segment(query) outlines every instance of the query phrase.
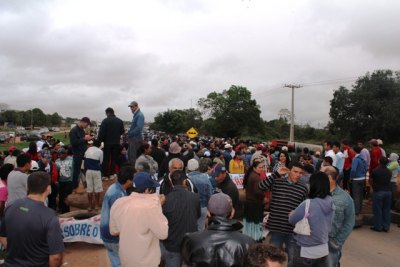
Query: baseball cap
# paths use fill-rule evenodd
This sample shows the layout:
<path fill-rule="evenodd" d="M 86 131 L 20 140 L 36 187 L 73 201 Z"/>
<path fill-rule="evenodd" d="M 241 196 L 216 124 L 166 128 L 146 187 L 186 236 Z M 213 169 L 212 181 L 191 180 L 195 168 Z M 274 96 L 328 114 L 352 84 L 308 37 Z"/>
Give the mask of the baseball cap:
<path fill-rule="evenodd" d="M 128 106 L 129 107 L 136 106 L 139 104 L 135 101 L 132 101 Z"/>
<path fill-rule="evenodd" d="M 134 187 L 138 189 L 153 188 L 159 187 L 160 185 L 159 183 L 152 179 L 152 178 L 149 173 L 143 172 L 138 172 L 134 177 Z"/>
<path fill-rule="evenodd" d="M 29 170 L 34 171 L 38 171 L 39 170 L 39 166 L 37 162 L 32 160 L 31 163 L 31 169 Z"/>
<path fill-rule="evenodd" d="M 83 117 L 81 120 L 81 121 L 86 123 L 89 124 L 91 123 L 90 119 L 87 117 Z"/>
<path fill-rule="evenodd" d="M 211 155 L 210 150 L 209 152 L 208 150 L 204 152 L 203 156 L 206 157 L 210 157 Z"/>
<path fill-rule="evenodd" d="M 225 145 L 224 148 L 227 149 L 232 148 L 232 144 L 231 146 L 229 143 Z"/>
<path fill-rule="evenodd" d="M 208 203 L 208 209 L 211 214 L 219 216 L 224 216 L 224 217 L 230 214 L 232 210 L 232 199 L 227 195 L 223 193 L 218 193 L 211 196 Z"/>
<path fill-rule="evenodd" d="M 16 148 L 16 146 L 10 146 L 8 150 L 9 152 L 13 152 Z"/>
<path fill-rule="evenodd" d="M 191 159 L 188 161 L 187 168 L 190 171 L 194 171 L 198 169 L 199 168 L 199 164 L 197 160 L 195 159 Z"/>
<path fill-rule="evenodd" d="M 222 172 L 226 172 L 226 169 L 224 165 L 220 164 L 216 164 L 213 168 L 211 175 L 211 176 L 215 178 L 215 177 L 219 176 Z"/>
<path fill-rule="evenodd" d="M 376 139 L 372 139 L 368 142 L 373 145 L 378 145 L 378 143 Z"/>

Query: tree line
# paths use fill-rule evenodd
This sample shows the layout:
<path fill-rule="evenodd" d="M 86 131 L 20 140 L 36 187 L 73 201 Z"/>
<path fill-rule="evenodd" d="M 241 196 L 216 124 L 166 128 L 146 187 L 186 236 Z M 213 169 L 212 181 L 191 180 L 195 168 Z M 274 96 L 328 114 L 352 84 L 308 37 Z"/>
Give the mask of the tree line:
<path fill-rule="evenodd" d="M 334 91 L 333 98 L 330 102 L 330 120 L 325 128 L 321 129 L 315 128 L 309 125 L 295 125 L 295 141 L 305 141 L 342 140 L 346 139 L 352 142 L 365 141 L 374 138 L 380 138 L 389 144 L 400 143 L 400 73 L 389 70 L 378 70 L 358 78 L 351 88 L 341 86 Z M 289 116 L 284 116 L 285 112 L 280 112 L 279 119 L 266 121 L 261 118 L 261 110 L 256 100 L 252 98 L 251 91 L 242 86 L 233 85 L 228 89 L 218 92 L 212 92 L 197 102 L 199 109 L 169 110 L 158 113 L 149 128 L 174 134 L 186 132 L 189 128 L 194 127 L 204 134 L 222 137 L 237 137 L 243 139 L 261 140 L 280 139 L 289 139 Z"/>
<path fill-rule="evenodd" d="M 34 126 L 32 127 L 51 126 L 61 126 L 62 122 L 65 119 L 56 112 L 52 114 L 45 114 L 41 109 L 37 108 L 33 108 L 33 109 L 25 111 L 9 110 L 3 110 L 0 114 L 0 125 L 8 124 L 9 125 L 27 127 Z M 65 121 L 66 125 L 71 124 L 77 119 L 66 117 Z"/>
<path fill-rule="evenodd" d="M 266 121 L 261 118 L 261 110 L 255 99 L 252 98 L 252 94 L 247 88 L 242 86 L 232 85 L 229 89 L 224 90 L 220 93 L 216 92 L 211 92 L 205 98 L 201 98 L 198 102 L 199 109 L 169 110 L 158 113 L 150 127 L 151 129 L 173 134 L 184 133 L 190 128 L 194 127 L 203 134 L 221 137 L 237 137 L 243 139 L 250 139 L 256 141 L 263 141 L 273 139 L 289 139 L 289 118 L 280 114 L 279 119 Z M 321 140 L 328 137 L 329 133 L 326 129 L 317 129 L 308 125 L 295 125 L 296 138 L 299 140 Z"/>

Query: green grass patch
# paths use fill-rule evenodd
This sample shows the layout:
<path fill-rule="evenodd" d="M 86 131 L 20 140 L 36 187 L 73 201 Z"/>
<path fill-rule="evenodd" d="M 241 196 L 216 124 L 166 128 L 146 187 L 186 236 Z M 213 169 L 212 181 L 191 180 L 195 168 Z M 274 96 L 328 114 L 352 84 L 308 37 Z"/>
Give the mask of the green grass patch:
<path fill-rule="evenodd" d="M 8 150 L 9 147 L 14 145 L 18 148 L 17 149 L 21 150 L 28 147 L 30 142 L 24 142 L 26 141 L 15 144 L 12 143 L 0 144 L 0 151 L 3 151 Z M 60 133 L 56 133 L 52 134 L 55 139 L 58 140 L 59 140 L 66 145 L 70 143 L 69 140 L 68 132 L 67 132 L 66 136 L 64 132 L 58 132 Z"/>

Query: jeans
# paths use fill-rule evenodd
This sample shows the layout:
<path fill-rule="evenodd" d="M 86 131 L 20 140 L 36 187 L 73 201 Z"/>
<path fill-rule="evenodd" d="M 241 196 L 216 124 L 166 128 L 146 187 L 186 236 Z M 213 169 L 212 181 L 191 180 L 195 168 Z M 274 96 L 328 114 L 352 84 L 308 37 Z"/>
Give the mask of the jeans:
<path fill-rule="evenodd" d="M 328 243 L 329 247 L 329 254 L 327 257 L 327 267 L 340 267 L 340 260 L 342 253 L 342 246 L 337 244 L 332 240 L 331 239 Z"/>
<path fill-rule="evenodd" d="M 142 143 L 142 139 L 129 139 L 128 157 L 128 161 L 134 166 L 137 158 L 137 151 Z"/>
<path fill-rule="evenodd" d="M 81 164 L 82 166 L 83 157 L 81 156 L 73 156 L 73 175 L 72 173 L 73 189 L 74 189 L 78 188 L 79 184 L 79 180 L 81 171 Z"/>
<path fill-rule="evenodd" d="M 351 169 L 351 168 L 347 170 L 344 169 L 343 171 L 343 175 L 342 186 L 343 190 L 348 190 L 349 188 L 349 180 Z"/>
<path fill-rule="evenodd" d="M 205 229 L 205 225 L 207 217 L 207 211 L 208 211 L 207 207 L 203 207 L 205 208 L 201 208 L 201 216 L 199 217 L 197 221 L 198 231 L 203 231 Z"/>
<path fill-rule="evenodd" d="M 102 167 L 102 172 L 104 177 L 107 177 L 112 175 L 115 174 L 115 170 L 116 160 L 118 157 L 120 153 L 120 145 L 118 144 L 106 144 L 104 147 L 104 155 Z"/>
<path fill-rule="evenodd" d="M 296 245 L 294 249 L 294 253 L 295 253 L 293 262 L 295 267 L 327 267 L 327 257 L 329 256 L 325 256 L 320 258 L 315 259 L 305 258 L 300 256 L 301 251 L 301 247 L 298 245 Z"/>
<path fill-rule="evenodd" d="M 289 234 L 271 231 L 270 234 L 270 244 L 275 247 L 282 249 L 283 249 L 283 245 L 285 245 L 285 251 L 287 252 L 288 256 L 288 267 L 295 267 L 293 260 L 294 258 L 295 249 L 297 245 L 295 240 L 293 234 Z"/>
<path fill-rule="evenodd" d="M 167 250 L 162 242 L 160 242 L 160 246 L 161 250 L 162 258 L 165 262 L 165 266 L 168 267 L 181 267 L 182 261 L 182 257 L 180 253 L 178 252 L 172 252 Z"/>
<path fill-rule="evenodd" d="M 373 222 L 374 228 L 380 230 L 389 230 L 390 226 L 391 204 L 392 192 L 390 191 L 378 191 L 373 193 L 373 215 L 374 213 Z"/>
<path fill-rule="evenodd" d="M 360 214 L 362 210 L 362 204 L 364 196 L 365 180 L 366 179 L 362 180 L 355 180 L 351 181 L 352 193 L 353 201 L 354 199 L 355 213 L 356 215 Z"/>
<path fill-rule="evenodd" d="M 120 267 L 121 265 L 119 255 L 119 243 L 111 243 L 105 242 L 103 241 L 105 247 L 106 247 L 109 259 L 112 267 Z"/>
<path fill-rule="evenodd" d="M 51 193 L 52 194 L 48 195 L 48 207 L 56 211 L 57 209 L 57 203 L 56 199 L 58 194 L 58 186 L 53 182 L 51 182 Z"/>
<path fill-rule="evenodd" d="M 61 213 L 66 213 L 70 211 L 70 210 L 69 206 L 65 203 L 65 199 L 66 199 L 68 195 L 72 193 L 73 189 L 72 181 L 61 182 L 60 180 L 59 185 L 59 209 Z"/>

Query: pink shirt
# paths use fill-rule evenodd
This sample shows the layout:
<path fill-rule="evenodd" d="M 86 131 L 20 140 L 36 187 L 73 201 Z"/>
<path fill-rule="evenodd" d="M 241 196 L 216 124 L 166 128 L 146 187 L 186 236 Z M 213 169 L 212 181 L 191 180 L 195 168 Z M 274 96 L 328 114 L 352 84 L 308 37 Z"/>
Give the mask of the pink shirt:
<path fill-rule="evenodd" d="M 4 181 L 0 179 L 0 201 L 2 201 L 6 202 L 8 197 L 8 190 L 6 182 L 4 182 Z"/>
<path fill-rule="evenodd" d="M 112 206 L 110 213 L 110 234 L 119 233 L 119 254 L 122 266 L 127 267 L 158 267 L 161 257 L 159 241 L 167 238 L 168 234 L 168 219 L 163 215 L 160 201 L 157 194 L 141 194 L 133 192 L 130 196 L 123 197 L 116 200 Z"/>

